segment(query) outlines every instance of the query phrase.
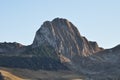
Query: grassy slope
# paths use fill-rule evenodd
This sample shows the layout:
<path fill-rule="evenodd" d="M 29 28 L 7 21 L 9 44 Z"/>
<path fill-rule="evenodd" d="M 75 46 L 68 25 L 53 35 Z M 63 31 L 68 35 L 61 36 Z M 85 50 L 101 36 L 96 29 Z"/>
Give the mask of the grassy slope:
<path fill-rule="evenodd" d="M 8 71 L 0 70 L 0 71 L 5 78 L 5 80 L 9 78 L 9 80 L 25 80 L 21 78 L 16 76 L 9 72 Z"/>
<path fill-rule="evenodd" d="M 35 71 L 35 70 L 22 69 L 18 69 L 12 68 L 14 69 L 10 68 L 2 68 L 2 70 L 0 70 L 1 71 L 3 71 L 2 74 L 3 72 L 5 73 L 3 75 L 5 75 L 11 78 L 12 76 L 12 80 L 22 80 L 26 79 L 33 80 L 81 80 L 84 78 L 79 75 L 73 72 L 69 71 L 51 71 L 39 70 Z M 20 77 L 17 77 L 18 75 Z M 20 79 L 23 78 L 25 79 Z M 14 73 L 15 75 L 13 75 Z M 16 74 L 17 76 L 15 76 Z M 5 72 L 4 71 L 7 71 Z"/>

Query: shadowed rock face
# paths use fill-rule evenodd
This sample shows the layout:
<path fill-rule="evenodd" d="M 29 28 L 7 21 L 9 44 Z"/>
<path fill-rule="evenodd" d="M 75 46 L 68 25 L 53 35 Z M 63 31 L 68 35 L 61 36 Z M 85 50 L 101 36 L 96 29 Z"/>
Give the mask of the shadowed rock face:
<path fill-rule="evenodd" d="M 96 42 L 96 44 L 92 44 L 92 42 L 88 43 L 90 42 L 84 37 L 82 37 L 77 29 L 72 23 L 65 19 L 59 18 L 57 18 L 52 21 L 48 21 L 44 22 L 40 29 L 37 31 L 34 41 L 32 45 L 33 48 L 38 47 L 42 45 L 48 45 L 52 46 L 55 50 L 55 52 L 61 54 L 66 57 L 69 58 L 71 58 L 77 55 L 81 56 L 84 55 L 82 56 L 87 56 L 92 54 L 96 52 L 96 51 L 100 51 L 101 50 L 98 46 Z"/>

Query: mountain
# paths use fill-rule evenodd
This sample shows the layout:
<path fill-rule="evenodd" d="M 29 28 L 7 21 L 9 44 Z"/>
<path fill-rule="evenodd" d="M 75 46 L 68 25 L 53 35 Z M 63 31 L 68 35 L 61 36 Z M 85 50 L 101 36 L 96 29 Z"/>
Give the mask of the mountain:
<path fill-rule="evenodd" d="M 120 73 L 119 74 L 120 69 L 120 65 L 119 61 L 120 57 L 120 45 L 110 49 L 105 49 L 98 46 L 97 42 L 87 40 L 87 38 L 81 35 L 75 25 L 74 25 L 69 21 L 67 19 L 59 18 L 55 18 L 54 20 L 50 21 L 45 21 L 41 26 L 36 33 L 35 37 L 32 44 L 27 46 L 23 45 L 19 43 L 13 42 L 15 43 L 0 43 L 0 66 L 2 67 L 17 68 L 35 70 L 41 70 L 39 69 L 46 70 L 58 71 L 61 70 L 66 70 L 75 72 L 79 74 L 85 75 L 88 79 L 99 80 L 119 79 Z"/>
<path fill-rule="evenodd" d="M 75 26 L 72 23 L 65 19 L 59 18 L 55 18 L 55 19 L 51 21 L 47 21 L 43 23 L 40 28 L 36 33 L 34 40 L 32 44 L 28 46 L 25 46 L 21 44 L 16 42 L 12 43 L 0 43 L 0 60 L 1 66 L 24 68 L 37 69 L 49 69 L 47 70 L 67 69 L 66 65 L 62 64 L 65 63 L 70 63 L 71 65 L 71 62 L 75 55 L 76 56 L 87 56 L 91 55 L 96 52 L 103 50 L 103 49 L 99 47 L 97 43 L 95 42 L 88 41 L 85 37 L 81 36 L 79 32 Z"/>
<path fill-rule="evenodd" d="M 40 29 L 36 32 L 36 35 L 32 45 L 33 48 L 38 47 L 42 45 L 46 46 L 50 46 L 54 48 L 55 52 L 60 55 L 60 54 L 67 57 L 67 58 L 71 58 L 76 55 L 83 56 L 87 56 L 92 54 L 96 52 L 101 50 L 101 48 L 99 48 L 96 42 L 90 42 L 84 37 L 82 37 L 77 29 L 72 23 L 65 19 L 60 18 L 56 18 L 52 21 L 48 21 L 44 22 Z"/>

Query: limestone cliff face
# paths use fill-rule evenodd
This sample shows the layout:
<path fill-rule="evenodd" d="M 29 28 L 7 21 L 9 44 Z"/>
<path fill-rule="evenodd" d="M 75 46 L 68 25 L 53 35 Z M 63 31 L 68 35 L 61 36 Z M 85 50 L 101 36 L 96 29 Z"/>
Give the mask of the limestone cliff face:
<path fill-rule="evenodd" d="M 36 35 L 32 45 L 33 48 L 38 47 L 42 45 L 49 45 L 54 48 L 55 52 L 60 55 L 60 54 L 66 57 L 71 59 L 72 58 L 77 55 L 82 56 L 87 56 L 92 54 L 96 52 L 98 50 L 95 48 L 98 48 L 100 50 L 98 46 L 97 47 L 94 46 L 98 44 L 97 43 L 95 44 L 90 43 L 85 37 L 82 37 L 77 29 L 72 23 L 65 19 L 59 18 L 57 18 L 52 21 L 48 21 L 44 22 L 40 29 L 36 32 Z"/>

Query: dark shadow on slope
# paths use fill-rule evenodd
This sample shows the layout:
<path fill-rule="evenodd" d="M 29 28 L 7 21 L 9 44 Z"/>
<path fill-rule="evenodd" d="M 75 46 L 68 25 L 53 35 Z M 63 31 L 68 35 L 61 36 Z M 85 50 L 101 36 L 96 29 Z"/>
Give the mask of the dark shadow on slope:
<path fill-rule="evenodd" d="M 0 66 L 3 67 L 15 68 L 30 69 L 37 70 L 41 69 L 46 70 L 68 70 L 68 68 L 61 63 L 59 62 L 61 61 L 57 60 L 47 57 L 23 57 L 11 56 L 7 57 L 9 56 L 0 56 Z"/>

